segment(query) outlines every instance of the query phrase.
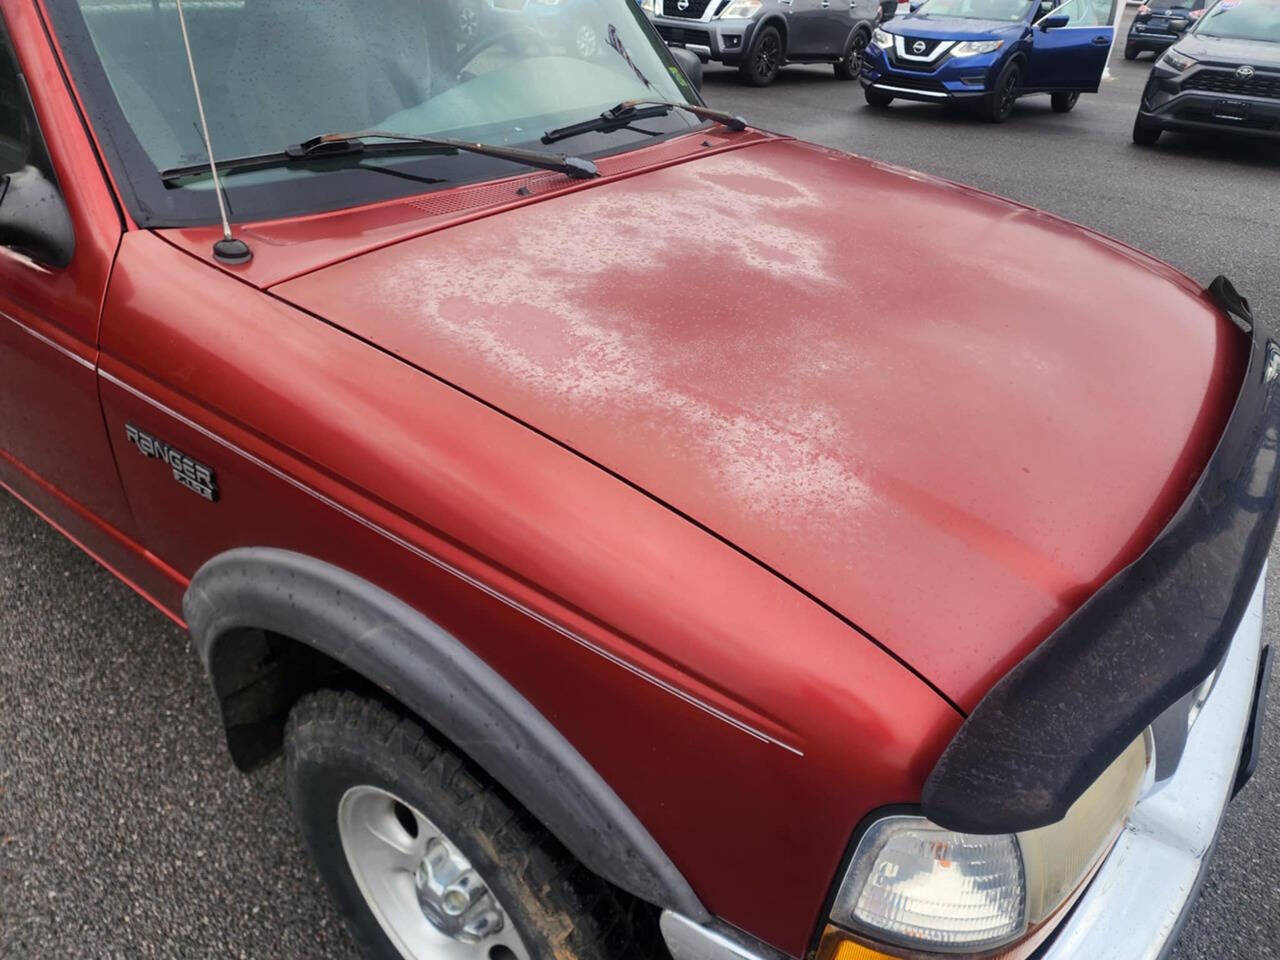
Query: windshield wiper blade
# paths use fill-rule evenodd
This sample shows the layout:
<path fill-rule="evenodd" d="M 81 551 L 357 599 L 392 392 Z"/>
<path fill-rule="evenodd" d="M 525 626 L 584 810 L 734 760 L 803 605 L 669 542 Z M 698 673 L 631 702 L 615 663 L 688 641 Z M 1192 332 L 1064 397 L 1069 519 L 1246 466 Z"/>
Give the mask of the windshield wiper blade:
<path fill-rule="evenodd" d="M 717 122 L 732 131 L 741 131 L 747 128 L 747 123 L 742 117 L 708 107 L 677 101 L 636 99 L 622 102 L 590 119 L 548 131 L 540 139 L 545 145 L 587 132 L 609 132 L 627 127 L 631 122 L 666 115 L 678 108 L 701 119 Z"/>
<path fill-rule="evenodd" d="M 498 158 L 538 168 L 553 170 L 575 178 L 586 179 L 600 176 L 596 166 L 589 160 L 568 155 L 433 136 L 408 134 L 377 130 L 366 130 L 349 133 L 326 134 L 286 147 L 282 152 L 219 160 L 219 170 L 239 170 L 280 166 L 357 154 L 381 155 L 406 152 L 453 154 L 466 152 Z M 208 163 L 171 168 L 161 172 L 161 180 L 168 182 L 208 173 Z M 365 143 L 365 139 L 379 142 Z"/>
<path fill-rule="evenodd" d="M 635 108 L 628 111 L 617 112 L 616 107 L 590 119 L 550 130 L 542 135 L 541 143 L 548 144 L 589 132 L 611 132 L 626 128 L 635 122 L 668 115 L 672 110 L 668 106 L 652 106 L 641 109 Z"/>

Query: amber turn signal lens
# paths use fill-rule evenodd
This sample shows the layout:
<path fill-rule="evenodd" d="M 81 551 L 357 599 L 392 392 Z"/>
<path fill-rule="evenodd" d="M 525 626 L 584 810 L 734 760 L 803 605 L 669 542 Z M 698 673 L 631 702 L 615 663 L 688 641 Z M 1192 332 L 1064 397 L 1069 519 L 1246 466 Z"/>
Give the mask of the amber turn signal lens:
<path fill-rule="evenodd" d="M 900 960 L 897 958 L 849 939 L 843 932 L 828 926 L 818 951 L 816 960 Z"/>

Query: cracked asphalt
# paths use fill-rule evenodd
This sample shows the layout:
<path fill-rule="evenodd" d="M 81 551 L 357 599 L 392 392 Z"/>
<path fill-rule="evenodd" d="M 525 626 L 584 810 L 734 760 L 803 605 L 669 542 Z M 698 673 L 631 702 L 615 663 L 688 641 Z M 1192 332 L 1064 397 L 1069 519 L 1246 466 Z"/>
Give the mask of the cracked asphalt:
<path fill-rule="evenodd" d="M 300 847 L 286 806 L 278 763 L 248 778 L 235 771 L 225 753 L 212 701 L 185 635 L 6 494 L 0 492 L 0 958 L 353 958 L 353 950 Z M 726 70 L 709 66 L 705 91 L 710 104 L 742 113 L 760 125 L 970 183 L 1049 209 L 1150 250 L 1204 281 L 1225 271 L 1262 311 L 1280 313 L 1280 233 L 1274 208 L 1280 146 L 1173 138 L 1153 151 L 1131 146 L 1129 128 L 1149 62 L 1114 61 L 1115 78 L 1065 117 L 1050 113 L 1046 98 L 1024 101 L 1001 128 L 925 106 L 898 104 L 882 115 L 864 109 L 857 86 L 834 82 L 827 67 L 788 68 L 771 90 L 744 90 Z M 1280 711 L 1272 711 L 1265 727 L 1263 760 L 1255 780 L 1231 807 L 1200 899 L 1175 954 L 1176 960 L 1280 957 Z M 878 249 L 866 224 L 849 224 L 850 250 L 873 270 L 911 272 L 890 249 Z M 1270 634 L 1278 636 L 1274 600 L 1265 615 Z"/>

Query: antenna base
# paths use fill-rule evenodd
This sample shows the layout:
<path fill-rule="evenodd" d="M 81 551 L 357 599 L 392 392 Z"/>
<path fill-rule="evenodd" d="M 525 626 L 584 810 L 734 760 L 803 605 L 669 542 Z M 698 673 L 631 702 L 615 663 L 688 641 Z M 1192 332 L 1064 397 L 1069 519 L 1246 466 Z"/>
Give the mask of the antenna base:
<path fill-rule="evenodd" d="M 213 246 L 213 253 L 216 259 L 226 264 L 241 264 L 246 263 L 252 259 L 253 254 L 251 249 L 244 241 L 237 238 L 226 237 L 217 241 Z"/>

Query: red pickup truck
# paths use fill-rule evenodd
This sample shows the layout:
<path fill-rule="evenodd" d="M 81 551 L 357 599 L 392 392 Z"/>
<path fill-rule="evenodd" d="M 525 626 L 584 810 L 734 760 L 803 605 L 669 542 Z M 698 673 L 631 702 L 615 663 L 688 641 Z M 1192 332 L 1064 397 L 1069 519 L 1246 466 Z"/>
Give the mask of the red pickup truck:
<path fill-rule="evenodd" d="M 1252 771 L 1267 666 L 1260 625 L 1266 557 L 1277 520 L 1280 355 L 1271 329 L 1221 277 L 1205 288 L 1137 251 L 1046 214 L 957 185 L 760 131 L 709 109 L 631 0 L 562 3 L 606 42 L 583 52 L 555 17 L 459 19 L 444 0 L 4 0 L 0 56 L 0 482 L 193 635 L 220 706 L 232 758 L 247 770 L 282 752 L 298 829 L 357 942 L 370 958 L 652 958 L 666 948 L 678 960 L 1158 957 L 1177 936 L 1228 799 Z M 849 255 L 850 224 L 872 224 L 912 271 L 886 274 Z"/>

